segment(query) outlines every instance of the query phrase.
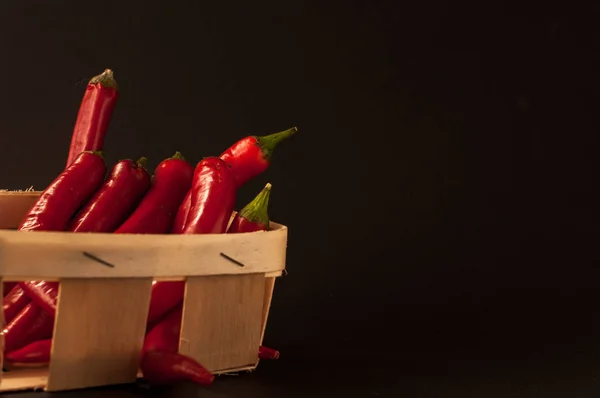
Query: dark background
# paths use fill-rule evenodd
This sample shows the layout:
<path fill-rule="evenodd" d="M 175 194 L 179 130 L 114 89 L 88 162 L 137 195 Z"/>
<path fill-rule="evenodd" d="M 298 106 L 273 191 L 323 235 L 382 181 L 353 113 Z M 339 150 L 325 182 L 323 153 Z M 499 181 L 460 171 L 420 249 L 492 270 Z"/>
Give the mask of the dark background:
<path fill-rule="evenodd" d="M 201 396 L 262 397 L 326 396 L 340 390 L 348 396 L 481 397 L 589 397 L 600 392 L 600 323 L 597 262 L 598 230 L 595 159 L 597 139 L 599 5 L 533 3 L 422 1 L 315 1 L 305 0 L 234 2 L 101 1 L 3 1 L 0 6 L 1 91 L 0 102 L 0 187 L 9 189 L 44 188 L 63 168 L 77 111 L 87 79 L 111 67 L 122 90 L 105 145 L 108 160 L 149 156 L 151 168 L 179 149 L 193 163 L 205 156 L 216 155 L 245 134 L 262 135 L 297 126 L 300 132 L 276 150 L 271 168 L 239 191 L 238 208 L 252 198 L 267 181 L 273 184 L 270 218 L 289 226 L 288 273 L 277 285 L 265 343 L 282 351 L 281 361 L 261 364 L 255 374 L 219 379 L 209 392 L 185 384 L 156 394 Z M 129 387 L 109 394 L 140 395 L 140 387 Z M 89 396 L 105 396 L 106 390 L 95 390 Z"/>

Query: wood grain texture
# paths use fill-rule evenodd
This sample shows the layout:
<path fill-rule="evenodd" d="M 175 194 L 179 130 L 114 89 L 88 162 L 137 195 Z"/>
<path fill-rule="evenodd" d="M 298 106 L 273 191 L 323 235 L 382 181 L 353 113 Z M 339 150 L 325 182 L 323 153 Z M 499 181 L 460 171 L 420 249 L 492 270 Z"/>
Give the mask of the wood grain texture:
<path fill-rule="evenodd" d="M 132 382 L 136 379 L 145 330 L 151 290 L 152 278 L 130 279 L 66 279 L 61 281 L 57 315 L 55 325 L 51 360 L 47 387 L 47 391 L 56 391 Z"/>
<path fill-rule="evenodd" d="M 231 275 L 196 277 L 189 278 L 186 287 L 180 346 L 180 352 L 194 358 L 210 370 L 215 371 L 256 365 L 261 333 L 265 286 L 265 274 L 248 274 L 246 275 Z"/>
<path fill-rule="evenodd" d="M 191 355 L 217 374 L 251 370 L 258 364 L 257 351 L 264 332 L 275 277 L 280 276 L 285 267 L 287 227 L 272 222 L 273 231 L 243 234 L 199 235 L 191 236 L 157 235 L 75 234 L 63 232 L 45 232 L 25 233 L 5 229 L 17 227 L 23 215 L 33 204 L 40 192 L 0 192 L 0 277 L 5 281 L 46 279 L 62 281 L 50 368 L 12 370 L 0 375 L 0 392 L 44 388 L 50 391 L 66 390 L 131 382 L 137 377 L 139 355 L 143 341 L 152 280 L 188 280 L 180 350 Z M 104 265 L 86 255 L 84 251 L 109 263 Z M 245 266 L 238 265 L 220 254 L 223 253 Z"/>
<path fill-rule="evenodd" d="M 266 328 L 266 326 L 270 309 L 275 283 L 276 277 L 266 277 L 265 280 L 265 290 L 263 299 L 262 322 L 261 331 L 260 344 L 262 345 Z"/>
<path fill-rule="evenodd" d="M 67 277 L 72 278 L 92 278 L 155 277 L 188 276 L 263 273 L 283 270 L 285 266 L 287 227 L 280 226 L 272 231 L 237 234 L 187 235 L 123 235 L 99 233 L 39 232 L 0 231 L 0 275 L 8 278 L 39 279 Z M 242 267 L 229 259 L 241 262 Z M 95 258 L 102 259 L 105 263 L 98 262 Z"/>
<path fill-rule="evenodd" d="M 32 207 L 39 196 L 41 192 L 32 191 L 28 192 L 0 191 L 0 229 L 13 229 L 18 227 L 23 217 Z"/>
<path fill-rule="evenodd" d="M 0 385 L 0 392 L 17 391 L 35 389 L 41 389 L 45 387 L 48 379 L 48 368 L 40 368 L 38 369 L 25 369 L 7 372 L 4 375 L 2 382 Z"/>

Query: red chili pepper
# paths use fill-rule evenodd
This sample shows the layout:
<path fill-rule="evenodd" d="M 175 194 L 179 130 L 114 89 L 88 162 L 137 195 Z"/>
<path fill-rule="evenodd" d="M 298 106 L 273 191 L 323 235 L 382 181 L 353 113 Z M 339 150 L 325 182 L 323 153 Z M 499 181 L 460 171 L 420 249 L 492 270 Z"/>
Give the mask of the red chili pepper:
<path fill-rule="evenodd" d="M 103 73 L 92 78 L 87 85 L 78 113 L 73 132 L 67 163 L 67 167 L 72 163 L 79 154 L 84 151 L 98 151 L 103 149 L 104 141 L 105 137 L 112 114 L 119 95 L 117 84 L 110 69 L 106 69 Z"/>
<path fill-rule="evenodd" d="M 269 224 L 268 207 L 271 188 L 271 184 L 267 183 L 263 189 L 256 197 L 237 213 L 228 229 L 227 233 L 237 233 L 261 231 L 269 230 Z"/>
<path fill-rule="evenodd" d="M 183 232 L 185 234 L 199 234 L 222 233 L 226 231 L 235 204 L 236 190 L 235 182 L 232 175 L 229 171 L 229 165 L 219 158 L 213 157 L 207 157 L 199 162 L 195 169 L 192 190 L 192 197 L 191 206 Z"/>
<path fill-rule="evenodd" d="M 220 155 L 220 158 L 231 165 L 231 170 L 236 182 L 236 186 L 239 187 L 251 179 L 265 171 L 268 167 L 274 150 L 279 143 L 297 132 L 297 128 L 295 127 L 284 131 L 264 136 L 248 136 L 238 141 Z"/>
<path fill-rule="evenodd" d="M 75 159 L 42 193 L 36 202 L 23 219 L 18 229 L 22 231 L 61 231 L 65 229 L 69 220 L 74 214 L 94 193 L 102 185 L 106 171 L 106 165 L 100 152 L 90 152 L 86 151 L 79 154 Z M 9 323 L 5 330 L 5 350 L 10 351 L 23 346 L 32 341 L 52 336 L 53 317 L 36 305 L 30 303 Z"/>
<path fill-rule="evenodd" d="M 146 158 L 142 157 L 136 162 L 129 160 L 121 160 L 115 164 L 108 178 L 102 186 L 78 213 L 68 226 L 67 230 L 74 232 L 112 232 L 117 229 L 134 210 L 151 185 L 151 178 L 145 168 Z"/>
<path fill-rule="evenodd" d="M 172 234 L 179 234 L 183 233 L 183 232 L 187 219 L 191 205 L 192 190 L 190 189 L 183 200 L 178 209 L 171 231 Z"/>
<path fill-rule="evenodd" d="M 173 224 L 172 232 L 201 234 L 202 233 L 222 233 L 226 230 L 235 202 L 236 188 L 228 166 L 223 160 L 213 157 L 208 157 L 199 162 L 194 171 L 193 185 L 188 194 L 192 199 L 190 203 L 190 211 L 187 215 L 188 219 L 185 227 L 180 224 L 183 219 L 178 213 L 178 220 Z M 152 297 L 149 314 L 148 324 L 152 324 L 159 315 L 163 314 L 170 309 L 183 298 L 184 283 L 182 282 L 178 285 L 171 286 L 171 289 L 158 285 L 166 282 L 158 282 L 153 288 Z M 183 207 L 187 206 L 186 201 L 180 204 L 180 214 Z"/>
<path fill-rule="evenodd" d="M 3 296 L 6 297 L 6 295 L 19 283 L 17 282 L 3 282 Z"/>
<path fill-rule="evenodd" d="M 11 352 L 27 345 L 35 341 L 49 338 L 52 336 L 54 320 L 49 314 L 33 303 L 29 303 L 3 330 L 4 338 L 4 346 L 5 352 Z"/>
<path fill-rule="evenodd" d="M 56 309 L 59 285 L 59 282 L 33 281 L 19 282 L 19 286 L 32 301 L 43 310 L 49 314 L 54 319 L 56 313 Z"/>
<path fill-rule="evenodd" d="M 18 229 L 24 231 L 42 230 L 47 231 L 64 231 L 69 220 L 74 214 L 98 189 L 102 185 L 106 171 L 106 165 L 100 152 L 82 152 L 69 167 L 64 170 L 42 193 L 36 202 L 23 219 Z"/>
<path fill-rule="evenodd" d="M 279 358 L 280 354 L 279 351 L 268 347 L 262 346 L 260 346 L 259 349 L 258 357 L 261 359 L 271 360 L 275 360 Z"/>
<path fill-rule="evenodd" d="M 165 281 L 161 282 L 153 281 L 149 311 L 147 319 L 147 327 L 149 328 L 153 327 L 156 322 L 179 303 L 183 299 L 185 287 L 185 281 Z"/>
<path fill-rule="evenodd" d="M 199 363 L 191 358 L 181 354 L 169 352 L 153 351 L 146 351 L 142 357 L 141 364 L 141 369 L 145 379 L 151 384 L 159 385 L 162 384 L 171 384 L 184 381 L 191 381 L 200 385 L 207 386 L 211 384 L 215 376 Z"/>
<path fill-rule="evenodd" d="M 230 170 L 234 177 L 238 188 L 267 169 L 270 164 L 271 158 L 275 148 L 280 142 L 297 132 L 297 128 L 295 127 L 284 131 L 264 136 L 248 136 L 238 141 L 221 154 L 220 158 L 232 166 Z M 191 193 L 190 191 L 183 201 L 179 209 L 172 233 L 182 233 L 191 205 Z"/>
<path fill-rule="evenodd" d="M 9 352 L 5 356 L 5 361 L 11 362 L 13 366 L 19 364 L 37 364 L 41 365 L 49 363 L 51 351 L 52 339 L 41 340 L 35 341 L 19 349 Z"/>
<path fill-rule="evenodd" d="M 143 352 L 148 351 L 178 352 L 182 317 L 182 305 L 181 303 L 174 308 L 151 329 L 146 335 L 144 341 Z"/>
<path fill-rule="evenodd" d="M 158 234 L 164 234 L 170 230 L 178 208 L 191 186 L 193 175 L 193 168 L 183 157 L 180 153 L 176 152 L 173 157 L 163 160 L 156 168 L 152 185 L 150 189 L 135 210 L 129 217 L 114 233 Z"/>
<path fill-rule="evenodd" d="M 11 322 L 17 315 L 30 301 L 30 299 L 18 285 L 13 287 L 7 295 L 3 299 L 3 311 L 5 319 L 5 323 Z"/>

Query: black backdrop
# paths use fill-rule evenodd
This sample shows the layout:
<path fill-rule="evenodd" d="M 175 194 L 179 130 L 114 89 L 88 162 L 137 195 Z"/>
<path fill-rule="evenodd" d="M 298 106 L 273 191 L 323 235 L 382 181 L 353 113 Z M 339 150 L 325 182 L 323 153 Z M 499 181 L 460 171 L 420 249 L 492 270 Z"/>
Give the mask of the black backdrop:
<path fill-rule="evenodd" d="M 106 140 L 106 159 L 149 157 L 151 167 L 180 149 L 191 162 L 219 152 L 246 134 L 262 135 L 297 126 L 301 132 L 277 149 L 270 170 L 240 190 L 238 208 L 251 198 L 267 181 L 273 183 L 271 218 L 289 226 L 288 274 L 277 286 L 265 343 L 283 351 L 280 362 L 263 364 L 256 373 L 237 380 L 217 383 L 215 391 L 240 396 L 281 396 L 327 394 L 336 388 L 355 389 L 356 396 L 395 396 L 400 390 L 410 396 L 574 396 L 576 390 L 585 396 L 598 388 L 600 319 L 594 253 L 597 242 L 594 157 L 596 140 L 598 6 L 532 5 L 503 3 L 461 4 L 439 0 L 418 2 L 370 1 L 201 2 L 119 1 L 2 1 L 0 8 L 0 149 L 0 188 L 44 188 L 63 167 L 75 118 L 87 78 L 112 67 L 122 92 Z"/>

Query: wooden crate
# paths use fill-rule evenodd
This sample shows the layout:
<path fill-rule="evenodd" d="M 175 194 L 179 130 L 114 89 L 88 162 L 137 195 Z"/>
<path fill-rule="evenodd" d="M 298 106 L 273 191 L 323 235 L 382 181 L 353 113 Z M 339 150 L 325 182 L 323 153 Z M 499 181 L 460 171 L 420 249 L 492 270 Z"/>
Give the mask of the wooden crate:
<path fill-rule="evenodd" d="M 0 380 L 0 392 L 5 391 L 42 388 L 48 391 L 68 390 L 132 382 L 139 376 L 138 365 L 144 337 L 152 280 L 186 280 L 186 285 L 179 351 L 194 358 L 216 374 L 255 369 L 258 364 L 257 352 L 263 338 L 275 280 L 285 269 L 287 227 L 273 222 L 271 231 L 239 234 L 197 235 L 127 235 L 55 232 L 21 232 L 14 230 L 41 192 L 4 192 L 0 193 L 0 281 L 57 280 L 61 283 L 56 317 L 50 367 L 41 369 L 13 370 L 3 373 Z M 0 319 L 4 326 L 4 314 L 0 311 Z"/>

